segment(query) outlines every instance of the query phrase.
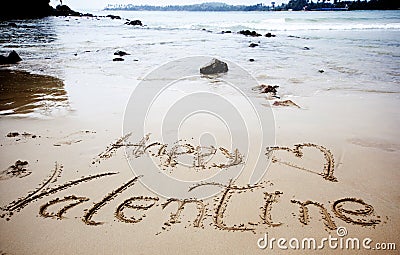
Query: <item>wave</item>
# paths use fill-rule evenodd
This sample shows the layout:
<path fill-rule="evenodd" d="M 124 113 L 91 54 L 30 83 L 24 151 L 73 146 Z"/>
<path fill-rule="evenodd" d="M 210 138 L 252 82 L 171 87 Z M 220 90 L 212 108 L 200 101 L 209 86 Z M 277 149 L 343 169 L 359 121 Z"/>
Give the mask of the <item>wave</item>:
<path fill-rule="evenodd" d="M 205 23 L 175 24 L 149 24 L 148 29 L 160 29 L 171 30 L 188 29 L 199 30 L 203 29 L 213 31 L 217 31 L 230 30 L 234 32 L 236 31 L 249 29 L 250 30 L 273 31 L 301 31 L 324 30 L 396 30 L 400 30 L 400 23 L 324 23 L 318 22 L 305 24 L 305 23 L 286 22 L 286 19 L 282 18 L 283 19 L 267 19 L 255 22 L 227 22 Z"/>

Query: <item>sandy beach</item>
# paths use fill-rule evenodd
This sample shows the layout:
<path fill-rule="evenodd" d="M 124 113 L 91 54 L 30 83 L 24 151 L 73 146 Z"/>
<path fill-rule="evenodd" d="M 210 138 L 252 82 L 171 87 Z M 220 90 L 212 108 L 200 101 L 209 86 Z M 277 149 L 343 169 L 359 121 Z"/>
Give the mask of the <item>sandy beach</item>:
<path fill-rule="evenodd" d="M 398 46 L 392 52 L 394 63 L 371 53 L 365 54 L 366 60 L 375 59 L 376 73 L 386 69 L 384 82 L 369 79 L 375 64 L 356 62 L 365 55 L 356 49 L 354 58 L 335 61 L 333 53 L 327 53 L 327 44 L 302 38 L 309 32 L 277 31 L 274 39 L 262 37 L 256 39 L 238 34 L 229 35 L 193 29 L 188 36 L 181 30 L 157 30 L 159 42 L 148 46 L 144 40 L 153 29 L 136 29 L 138 46 L 123 38 L 111 47 L 107 38 L 103 43 L 91 39 L 100 31 L 107 31 L 117 38 L 128 28 L 117 21 L 64 18 L 53 18 L 50 23 L 56 38 L 49 46 L 20 47 L 23 60 L 19 65 L 1 66 L 0 185 L 0 254 L 264 254 L 272 252 L 278 254 L 379 254 L 377 243 L 396 246 L 397 250 L 385 250 L 384 254 L 397 254 L 400 242 L 399 191 L 399 104 L 398 73 L 388 75 L 398 63 Z M 231 69 L 227 73 L 216 77 L 200 76 L 199 69 L 214 57 L 226 61 Z M 260 84 L 280 85 L 275 96 L 255 89 Z M 112 61 L 114 52 L 120 49 L 130 52 L 121 63 Z M 82 26 L 92 27 L 85 36 L 71 35 Z M 295 106 L 280 106 L 273 103 L 291 99 Z M 260 40 L 260 48 L 250 49 L 247 44 Z M 398 31 L 379 31 L 389 38 Z M 348 238 L 359 240 L 359 248 L 345 248 L 356 244 Z M 345 65 L 360 66 L 360 70 L 349 74 L 353 70 Z M 371 81 L 368 87 L 357 86 L 365 80 Z M 144 113 L 139 110 L 148 103 L 150 108 Z M 205 43 L 189 41 L 196 36 Z M 2 52 L 11 47 L 4 42 Z M 196 47 L 199 53 L 187 55 Z M 232 54 L 229 47 L 235 48 L 238 54 Z M 56 57 L 53 48 L 61 49 Z M 305 62 L 308 66 L 307 70 L 300 68 Z M 183 59 L 195 55 L 205 57 Z"/>

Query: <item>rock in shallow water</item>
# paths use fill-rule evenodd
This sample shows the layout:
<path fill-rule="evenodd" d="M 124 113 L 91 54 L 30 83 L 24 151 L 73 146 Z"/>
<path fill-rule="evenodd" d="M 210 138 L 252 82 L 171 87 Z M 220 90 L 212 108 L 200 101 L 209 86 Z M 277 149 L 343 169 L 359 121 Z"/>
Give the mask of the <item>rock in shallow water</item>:
<path fill-rule="evenodd" d="M 7 57 L 3 56 L 0 56 L 0 64 L 15 64 L 21 61 L 22 61 L 22 60 L 18 54 L 14 51 L 12 51 Z"/>
<path fill-rule="evenodd" d="M 129 21 L 124 24 L 128 25 L 139 26 L 143 26 L 142 22 L 139 20 L 132 20 L 134 21 Z"/>
<path fill-rule="evenodd" d="M 282 101 L 276 101 L 272 104 L 275 106 L 285 106 L 292 107 L 301 108 L 300 106 L 295 103 L 291 100 L 286 100 Z"/>
<path fill-rule="evenodd" d="M 266 34 L 265 33 L 265 37 L 271 38 L 269 37 L 275 37 L 276 35 L 270 33 L 270 32 Z"/>
<path fill-rule="evenodd" d="M 112 19 L 121 19 L 121 17 L 119 16 L 113 15 L 110 14 L 110 15 L 105 16 Z"/>
<path fill-rule="evenodd" d="M 261 36 L 263 36 L 255 31 L 246 30 L 242 30 L 238 32 L 238 33 L 243 35 L 256 37 Z"/>
<path fill-rule="evenodd" d="M 131 55 L 128 53 L 123 51 L 117 50 L 118 51 L 114 52 L 114 55 L 124 56 L 127 55 Z"/>
<path fill-rule="evenodd" d="M 209 75 L 210 74 L 214 74 L 225 73 L 228 71 L 228 67 L 227 63 L 224 62 L 214 58 L 214 59 L 211 60 L 211 62 L 204 66 L 200 68 L 200 73 L 203 74 Z"/>
<path fill-rule="evenodd" d="M 273 95 L 274 97 L 277 93 L 277 89 L 280 87 L 277 85 L 269 85 L 261 84 L 261 85 L 254 87 L 253 90 L 258 91 L 261 93 L 269 93 Z"/>

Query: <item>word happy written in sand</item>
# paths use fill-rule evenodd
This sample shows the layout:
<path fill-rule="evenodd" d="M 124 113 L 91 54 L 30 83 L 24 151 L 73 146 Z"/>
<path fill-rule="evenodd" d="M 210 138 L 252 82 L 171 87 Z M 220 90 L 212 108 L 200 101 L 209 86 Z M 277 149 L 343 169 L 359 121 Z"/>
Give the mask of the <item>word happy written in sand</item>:
<path fill-rule="evenodd" d="M 189 225 L 195 228 L 204 228 L 204 222 L 208 220 L 210 225 L 220 230 L 250 232 L 262 231 L 269 227 L 278 227 L 284 223 L 275 220 L 273 209 L 276 204 L 281 203 L 279 199 L 283 192 L 276 190 L 269 190 L 270 182 L 260 182 L 254 185 L 238 186 L 232 180 L 228 184 L 214 183 L 199 183 L 191 187 L 187 192 L 206 186 L 212 186 L 219 187 L 222 192 L 214 198 L 214 204 L 210 205 L 201 199 L 189 198 L 185 199 L 169 198 L 165 199 L 157 196 L 148 196 L 140 195 L 128 198 L 115 208 L 114 217 L 121 222 L 134 225 L 150 219 L 145 219 L 149 210 L 159 210 L 161 214 L 168 208 L 176 208 L 162 225 L 159 233 L 170 230 L 174 224 L 181 224 L 186 207 L 191 206 L 197 213 Z M 363 226 L 374 226 L 380 223 L 379 216 L 375 215 L 374 208 L 361 199 L 355 198 L 340 198 L 331 203 L 330 209 L 318 202 L 309 200 L 303 201 L 292 199 L 290 203 L 298 205 L 299 209 L 298 219 L 301 224 L 306 225 L 310 223 L 309 208 L 318 208 L 326 229 L 333 230 L 337 228 L 334 217 L 330 214 L 330 210 L 338 218 L 346 223 Z M 55 168 L 37 189 L 1 208 L 3 213 L 0 217 L 9 220 L 15 214 L 30 204 L 51 195 L 67 190 L 72 187 L 106 177 L 110 177 L 119 174 L 115 172 L 109 172 L 86 176 L 61 184 L 55 185 L 64 168 L 56 163 Z M 184 152 L 195 155 L 197 150 L 197 159 L 200 155 L 198 147 L 188 144 L 184 145 L 185 150 L 170 149 L 168 153 L 165 146 L 157 142 L 148 144 L 149 135 L 136 144 L 124 144 L 126 137 L 121 138 L 107 148 L 105 152 L 99 155 L 99 159 L 105 160 L 113 155 L 117 149 L 126 146 L 136 146 L 137 157 L 144 155 L 150 147 L 158 147 L 157 153 L 151 153 L 152 156 L 160 155 L 167 155 L 165 162 L 172 166 L 170 162 L 175 162 L 174 155 L 180 155 Z M 42 217 L 63 220 L 70 209 L 92 200 L 85 196 L 71 195 L 53 199 L 40 206 L 39 213 Z M 94 219 L 97 213 L 105 207 L 118 196 L 131 187 L 135 186 L 142 176 L 137 176 L 113 190 L 89 208 L 85 209 L 81 220 L 87 225 L 100 225 L 105 222 Z M 293 149 L 286 147 L 272 147 L 267 149 L 267 156 L 271 158 L 273 151 L 281 150 L 292 153 L 297 157 L 303 157 L 303 148 L 314 148 L 318 150 L 324 155 L 326 162 L 321 174 L 326 181 L 337 181 L 333 174 L 334 167 L 333 156 L 325 147 L 313 144 L 306 143 L 297 145 Z M 260 202 L 259 209 L 254 211 L 252 219 L 242 219 L 247 223 L 241 222 L 233 223 L 230 215 L 239 209 L 232 206 L 235 197 L 245 194 L 253 196 L 255 202 L 255 194 L 249 194 L 257 191 L 262 196 Z M 242 157 L 238 150 L 232 153 L 223 148 L 220 148 L 221 153 L 231 160 L 232 166 L 242 162 Z M 273 157 L 271 162 L 285 164 L 296 168 L 300 168 L 288 162 L 284 162 Z M 202 169 L 204 164 L 193 165 Z M 227 168 L 230 166 L 225 164 L 222 168 Z M 211 151 L 216 153 L 216 149 Z M 169 206 L 173 204 L 177 207 Z M 202 163 L 201 158 L 198 162 Z M 236 159 L 240 158 L 240 162 Z"/>

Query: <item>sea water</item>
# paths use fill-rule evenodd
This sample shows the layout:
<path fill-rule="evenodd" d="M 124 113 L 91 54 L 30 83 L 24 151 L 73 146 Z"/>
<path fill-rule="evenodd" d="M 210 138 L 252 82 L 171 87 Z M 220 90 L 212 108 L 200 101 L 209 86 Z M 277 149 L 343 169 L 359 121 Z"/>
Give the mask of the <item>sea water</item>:
<path fill-rule="evenodd" d="M 83 110 L 96 96 L 95 90 L 103 90 L 104 97 L 98 100 L 126 101 L 126 96 L 147 74 L 163 64 L 185 57 L 204 55 L 234 62 L 245 69 L 260 83 L 279 85 L 280 96 L 312 96 L 319 93 L 390 93 L 397 98 L 400 88 L 400 11 L 298 12 L 175 12 L 97 11 L 96 15 L 112 14 L 122 16 L 123 20 L 113 20 L 105 18 L 53 17 L 31 20 L 15 20 L 17 27 L 7 26 L 8 22 L 2 22 L 0 28 L 0 54 L 6 54 L 12 50 L 16 50 L 24 60 L 17 65 L 5 67 L 11 69 L 20 69 L 39 74 L 51 75 L 63 80 L 68 94 L 75 110 Z M 272 33 L 276 37 L 247 37 L 236 32 L 247 29 L 254 30 L 261 34 Z M 129 53 L 122 62 L 113 62 L 115 50 L 122 50 Z M 145 26 L 141 27 L 125 25 L 125 19 L 140 19 Z M 259 46 L 252 48 L 248 46 L 256 42 Z M 206 63 L 198 63 L 199 67 Z"/>

